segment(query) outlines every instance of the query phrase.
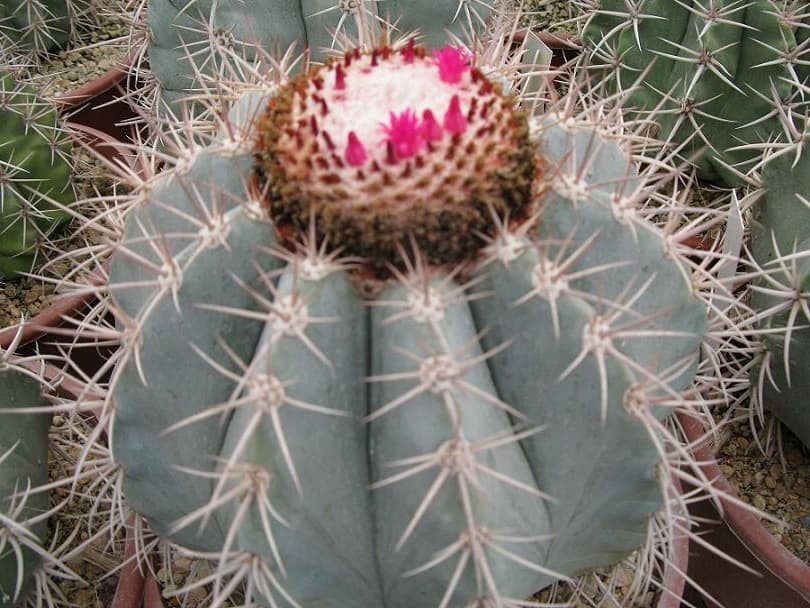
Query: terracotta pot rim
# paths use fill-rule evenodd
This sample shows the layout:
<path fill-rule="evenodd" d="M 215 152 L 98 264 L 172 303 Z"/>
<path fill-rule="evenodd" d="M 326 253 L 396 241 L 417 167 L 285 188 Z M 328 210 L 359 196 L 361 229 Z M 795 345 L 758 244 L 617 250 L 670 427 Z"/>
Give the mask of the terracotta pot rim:
<path fill-rule="evenodd" d="M 559 33 L 555 33 L 542 30 L 540 31 L 534 31 L 535 35 L 544 43 L 552 49 L 560 49 L 581 50 L 581 40 L 579 36 L 573 34 Z"/>
<path fill-rule="evenodd" d="M 59 298 L 25 323 L 19 346 L 29 343 L 46 334 L 52 329 L 61 325 L 68 315 L 85 305 L 94 295 L 89 293 L 70 295 Z M 13 325 L 0 330 L 0 348 L 7 349 L 13 342 L 19 329 L 18 325 Z"/>
<path fill-rule="evenodd" d="M 720 498 L 722 510 L 720 514 L 730 530 L 755 558 L 775 576 L 804 598 L 810 602 L 810 566 L 794 554 L 777 540 L 773 536 L 753 513 L 739 506 L 730 500 Z M 695 445 L 692 450 L 704 473 L 714 483 L 714 487 L 729 496 L 739 499 L 736 490 L 722 473 L 716 461 L 712 448 L 712 442 L 706 438 L 698 445 L 704 435 L 704 430 L 698 422 L 686 414 L 678 413 L 678 419 L 689 441 Z"/>

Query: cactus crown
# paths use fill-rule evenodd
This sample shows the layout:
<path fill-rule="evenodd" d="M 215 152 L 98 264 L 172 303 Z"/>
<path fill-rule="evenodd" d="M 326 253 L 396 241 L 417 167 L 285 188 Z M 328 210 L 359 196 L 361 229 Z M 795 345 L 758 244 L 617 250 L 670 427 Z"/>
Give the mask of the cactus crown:
<path fill-rule="evenodd" d="M 410 234 L 431 264 L 457 263 L 470 259 L 484 243 L 483 235 L 494 233 L 494 214 L 521 218 L 526 215 L 535 167 L 527 122 L 512 97 L 505 95 L 473 65 L 465 51 L 448 45 L 431 53 L 410 42 L 398 50 L 383 47 L 365 53 L 355 50 L 308 73 L 296 77 L 273 98 L 258 125 L 258 175 L 266 203 L 279 229 L 296 234 L 306 231 L 313 218 L 320 236 L 325 237 L 333 248 L 367 259 L 375 274 L 386 274 L 388 260 L 398 259 L 397 247 Z"/>

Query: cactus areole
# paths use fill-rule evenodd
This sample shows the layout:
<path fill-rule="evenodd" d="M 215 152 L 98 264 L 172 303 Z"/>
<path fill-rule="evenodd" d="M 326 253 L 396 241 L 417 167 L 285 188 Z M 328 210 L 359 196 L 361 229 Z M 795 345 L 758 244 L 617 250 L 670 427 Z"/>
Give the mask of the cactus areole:
<path fill-rule="evenodd" d="M 411 237 L 430 263 L 458 263 L 472 258 L 495 229 L 495 217 L 526 218 L 535 170 L 535 156 L 525 115 L 515 107 L 514 101 L 481 73 L 462 49 L 447 46 L 430 53 L 412 42 L 398 51 L 385 47 L 366 54 L 356 50 L 294 79 L 271 100 L 265 116 L 259 121 L 260 181 L 268 207 L 277 226 L 300 236 L 314 219 L 318 234 L 345 254 L 365 258 L 377 274 L 384 273 L 389 263 L 401 257 L 398 248 Z"/>
<path fill-rule="evenodd" d="M 693 382 L 708 313 L 689 281 L 690 273 L 658 229 L 634 211 L 633 200 L 645 202 L 650 182 L 636 172 L 626 150 L 574 118 L 536 124 L 458 48 L 444 47 L 432 52 L 410 45 L 347 54 L 262 95 L 250 93 L 236 102 L 214 143 L 153 180 L 127 218 L 125 235 L 110 264 L 110 287 L 124 331 L 124 357 L 112 383 L 112 452 L 122 471 L 125 498 L 159 536 L 220 562 L 213 581 L 217 598 L 243 583 L 243 605 L 340 608 L 461 608 L 521 605 L 543 586 L 620 561 L 645 543 L 669 477 L 661 474 L 663 421 Z"/>

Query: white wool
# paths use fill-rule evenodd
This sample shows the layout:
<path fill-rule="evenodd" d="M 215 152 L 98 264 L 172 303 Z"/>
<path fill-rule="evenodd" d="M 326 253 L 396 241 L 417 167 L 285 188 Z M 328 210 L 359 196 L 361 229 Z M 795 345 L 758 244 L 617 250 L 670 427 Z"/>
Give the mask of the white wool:
<path fill-rule="evenodd" d="M 399 53 L 384 60 L 379 60 L 378 66 L 371 66 L 371 56 L 364 56 L 345 70 L 345 88 L 341 90 L 335 89 L 334 72 L 323 72 L 329 80 L 320 92 L 328 106 L 330 112 L 319 120 L 320 127 L 328 132 L 336 146 L 342 150 L 348 140 L 349 132 L 354 131 L 371 156 L 381 159 L 385 156 L 385 136 L 382 126 L 390 124 L 390 112 L 398 114 L 410 108 L 420 120 L 425 109 L 430 109 L 440 124 L 453 96 L 473 89 L 470 70 L 465 71 L 460 83 L 450 84 L 440 80 L 438 67 L 430 60 L 417 60 L 407 64 Z M 469 106 L 463 94 L 460 99 L 462 112 L 466 112 Z"/>

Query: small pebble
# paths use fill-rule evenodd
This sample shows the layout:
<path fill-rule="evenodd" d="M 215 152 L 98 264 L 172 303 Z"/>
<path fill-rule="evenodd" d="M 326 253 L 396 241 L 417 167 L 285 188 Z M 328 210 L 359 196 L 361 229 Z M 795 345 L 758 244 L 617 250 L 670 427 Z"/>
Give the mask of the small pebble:
<path fill-rule="evenodd" d="M 176 585 L 169 583 L 163 585 L 162 590 L 162 598 L 167 599 L 172 598 L 177 589 Z"/>
<path fill-rule="evenodd" d="M 207 590 L 203 587 L 196 587 L 188 591 L 187 597 L 190 601 L 198 603 L 205 599 L 208 594 Z"/>

